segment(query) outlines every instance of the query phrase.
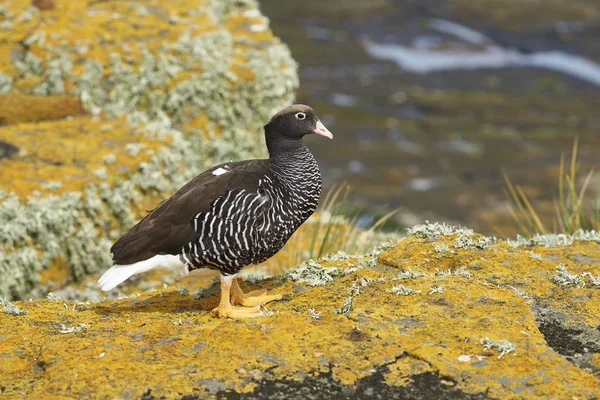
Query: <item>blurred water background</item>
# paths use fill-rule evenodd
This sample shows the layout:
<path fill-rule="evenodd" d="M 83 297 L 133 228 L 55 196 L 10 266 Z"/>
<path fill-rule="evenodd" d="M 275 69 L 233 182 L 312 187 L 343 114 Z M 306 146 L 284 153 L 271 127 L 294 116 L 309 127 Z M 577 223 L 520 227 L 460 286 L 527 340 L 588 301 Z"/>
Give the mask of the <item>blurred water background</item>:
<path fill-rule="evenodd" d="M 598 161 L 600 111 L 600 0 L 427 0 L 319 1 L 285 2 L 277 0 L 262 0 L 262 10 L 270 19 L 273 31 L 290 47 L 299 65 L 301 83 L 298 101 L 312 105 L 336 137 L 331 143 L 315 142 L 313 147 L 328 185 L 346 181 L 353 187 L 352 202 L 374 212 L 401 207 L 396 222 L 408 226 L 428 219 L 462 223 L 483 233 L 514 235 L 516 231 L 507 206 L 503 169 L 515 184 L 521 185 L 543 219 L 552 219 L 561 153 L 570 154 L 574 138 L 580 138 L 579 159 L 582 179 Z M 589 198 L 597 197 L 599 181 L 590 183 Z"/>

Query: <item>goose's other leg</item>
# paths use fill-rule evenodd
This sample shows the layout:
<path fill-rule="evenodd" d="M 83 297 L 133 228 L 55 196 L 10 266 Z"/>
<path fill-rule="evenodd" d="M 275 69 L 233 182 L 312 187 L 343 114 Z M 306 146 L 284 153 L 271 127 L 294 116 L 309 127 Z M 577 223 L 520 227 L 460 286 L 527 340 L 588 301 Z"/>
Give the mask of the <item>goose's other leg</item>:
<path fill-rule="evenodd" d="M 232 284 L 235 280 L 235 275 L 231 276 L 225 276 L 221 275 L 220 279 L 221 295 L 219 306 L 212 311 L 216 313 L 218 317 L 223 318 L 241 319 L 242 318 L 251 318 L 260 316 L 260 311 L 258 306 L 254 307 L 236 306 L 232 305 L 231 300 L 231 294 Z"/>
<path fill-rule="evenodd" d="M 263 305 L 273 301 L 281 300 L 283 296 L 280 294 L 271 295 L 267 295 L 267 290 L 265 289 L 257 290 L 246 293 L 244 293 L 239 285 L 238 279 L 234 277 L 231 288 L 232 294 L 232 303 L 237 305 L 241 305 L 247 307 L 253 307 Z"/>

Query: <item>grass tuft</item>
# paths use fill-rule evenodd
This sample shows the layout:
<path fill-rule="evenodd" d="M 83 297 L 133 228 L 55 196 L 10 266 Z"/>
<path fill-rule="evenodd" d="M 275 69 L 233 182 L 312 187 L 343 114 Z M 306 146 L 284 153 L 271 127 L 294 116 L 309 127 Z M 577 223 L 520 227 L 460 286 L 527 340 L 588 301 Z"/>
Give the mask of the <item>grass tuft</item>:
<path fill-rule="evenodd" d="M 600 195 L 593 196 L 589 190 L 590 184 L 597 174 L 594 168 L 589 171 L 579 186 L 581 179 L 577 158 L 578 150 L 578 140 L 575 138 L 569 165 L 566 164 L 564 153 L 561 157 L 559 169 L 558 192 L 553 201 L 555 214 L 551 224 L 544 223 L 533 204 L 520 186 L 514 184 L 503 170 L 503 175 L 507 186 L 510 212 L 521 234 L 527 237 L 531 237 L 538 233 L 545 235 L 551 233 L 573 234 L 578 231 L 600 230 Z"/>
<path fill-rule="evenodd" d="M 364 210 L 356 210 L 349 215 L 345 212 L 350 208 L 348 197 L 351 191 L 348 184 L 344 183 L 331 188 L 325 195 L 322 203 L 317 211 L 292 237 L 284 249 L 287 254 L 286 266 L 297 265 L 308 260 L 318 260 L 323 258 L 327 261 L 341 261 L 348 259 L 351 255 L 368 253 L 374 244 L 382 242 L 390 236 L 380 232 L 381 228 L 399 209 L 394 210 L 377 219 L 373 218 L 366 226 L 361 226 L 358 222 L 362 216 Z"/>

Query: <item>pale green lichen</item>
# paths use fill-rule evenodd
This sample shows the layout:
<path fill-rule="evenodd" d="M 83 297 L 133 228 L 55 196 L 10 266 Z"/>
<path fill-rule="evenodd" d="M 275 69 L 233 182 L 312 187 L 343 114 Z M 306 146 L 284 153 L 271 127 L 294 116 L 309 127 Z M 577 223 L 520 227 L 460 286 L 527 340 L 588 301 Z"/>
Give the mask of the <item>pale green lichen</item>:
<path fill-rule="evenodd" d="M 36 75 L 41 76 L 44 72 L 44 67 L 42 61 L 34 54 L 30 52 L 26 52 L 20 61 L 16 61 L 15 65 L 21 76 L 25 76 Z"/>
<path fill-rule="evenodd" d="M 589 272 L 585 272 L 581 275 L 587 278 L 590 282 L 592 286 L 600 286 L 600 274 L 596 276 Z"/>
<path fill-rule="evenodd" d="M 417 225 L 407 230 L 407 234 L 412 237 L 421 238 L 434 239 L 441 236 L 457 235 L 464 236 L 473 236 L 473 230 L 460 226 L 454 226 L 444 223 L 435 222 L 431 223 L 427 220 L 425 224 Z"/>
<path fill-rule="evenodd" d="M 344 315 L 348 315 L 351 310 L 354 296 L 348 296 L 342 305 L 334 310 L 336 314 Z"/>
<path fill-rule="evenodd" d="M 310 308 L 309 311 L 309 318 L 317 320 L 321 318 L 321 312 L 317 312 L 314 308 Z"/>
<path fill-rule="evenodd" d="M 472 274 L 465 269 L 467 268 L 463 266 L 453 271 L 451 268 L 445 269 L 436 269 L 434 276 L 441 277 L 457 276 L 462 277 L 469 279 L 472 277 Z"/>
<path fill-rule="evenodd" d="M 427 276 L 425 274 L 407 269 L 409 270 L 399 272 L 396 279 L 401 280 L 414 279 Z"/>
<path fill-rule="evenodd" d="M 71 75 L 73 65 L 72 65 L 69 54 L 65 51 L 57 50 L 52 58 L 47 61 L 47 66 L 43 72 L 44 80 L 39 86 L 35 87 L 32 91 L 32 94 L 44 96 L 65 93 L 65 81 L 67 77 Z"/>
<path fill-rule="evenodd" d="M 46 296 L 47 299 L 53 301 L 63 301 L 63 299 L 59 296 L 57 295 L 53 292 L 49 292 Z"/>
<path fill-rule="evenodd" d="M 472 274 L 468 271 L 467 271 L 465 266 L 463 266 L 454 271 L 453 275 L 466 278 L 467 279 L 468 279 L 472 278 Z"/>
<path fill-rule="evenodd" d="M 7 314 L 19 316 L 20 315 L 24 315 L 28 314 L 28 310 L 22 309 L 13 304 L 9 301 L 5 299 L 1 298 L 0 299 L 0 306 L 2 306 L 2 311 Z"/>
<path fill-rule="evenodd" d="M 333 281 L 335 276 L 343 276 L 355 271 L 356 271 L 356 268 L 341 269 L 336 267 L 325 267 L 313 260 L 308 260 L 292 268 L 282 275 L 279 279 L 288 279 L 300 283 L 304 283 L 310 286 L 321 286 Z"/>
<path fill-rule="evenodd" d="M 370 254 L 373 255 L 378 255 L 385 251 L 394 247 L 398 244 L 397 240 L 389 240 L 384 242 L 383 242 L 376 246 L 374 248 Z"/>
<path fill-rule="evenodd" d="M 404 295 L 406 296 L 421 293 L 421 291 L 419 290 L 415 290 L 407 287 L 403 285 L 397 285 L 392 287 L 392 289 L 388 289 L 387 291 L 393 294 L 398 295 Z"/>
<path fill-rule="evenodd" d="M 434 244 L 434 248 L 435 252 L 440 253 L 446 253 L 450 251 L 450 249 L 447 245 L 441 244 Z"/>
<path fill-rule="evenodd" d="M 351 258 L 351 255 L 350 255 L 343 251 L 337 251 L 339 252 L 329 254 L 322 257 L 324 261 L 332 262 L 337 261 L 343 261 L 347 260 Z"/>
<path fill-rule="evenodd" d="M 533 301 L 529 295 L 525 292 L 517 288 L 509 285 L 505 286 L 513 290 L 517 296 L 518 296 L 524 300 L 525 300 L 526 303 L 529 304 Z"/>
<path fill-rule="evenodd" d="M 487 337 L 480 340 L 480 344 L 484 346 L 487 350 L 495 350 L 501 354 L 497 358 L 501 358 L 506 355 L 516 350 L 516 346 L 512 343 L 507 340 L 494 340 Z"/>
<path fill-rule="evenodd" d="M 563 286 L 567 286 L 584 287 L 585 283 L 583 278 L 581 274 L 576 274 L 569 272 L 564 264 L 557 265 L 557 270 L 556 274 L 551 279 L 557 284 Z"/>
<path fill-rule="evenodd" d="M 261 270 L 257 271 L 253 271 L 247 272 L 242 271 L 239 276 L 240 277 L 246 282 L 253 284 L 255 284 L 269 278 L 270 276 L 264 271 L 259 271 Z"/>
<path fill-rule="evenodd" d="M 444 288 L 440 286 L 433 286 L 429 288 L 431 289 L 430 290 L 429 295 L 436 294 L 441 294 L 444 292 Z"/>
<path fill-rule="evenodd" d="M 13 78 L 0 72 L 0 94 L 8 93 L 10 92 L 12 88 Z"/>
<path fill-rule="evenodd" d="M 427 222 L 421 225 L 417 225 L 407 230 L 408 235 L 417 238 L 424 238 L 431 240 L 444 236 L 459 235 L 454 241 L 452 247 L 458 249 L 477 249 L 484 250 L 497 241 L 495 237 L 480 236 L 473 240 L 474 233 L 473 230 L 460 226 L 455 226 L 444 223 L 435 222 L 433 223 Z M 448 246 L 443 244 L 434 244 L 435 251 L 439 253 L 444 253 L 450 250 Z"/>
<path fill-rule="evenodd" d="M 60 328 L 57 333 L 65 334 L 74 333 L 78 333 L 89 328 L 89 325 L 84 323 L 80 323 L 77 325 L 73 326 L 69 326 L 66 324 L 61 324 Z"/>
<path fill-rule="evenodd" d="M 572 234 L 544 234 L 546 235 L 537 234 L 530 238 L 526 238 L 518 235 L 516 240 L 508 240 L 509 244 L 516 248 L 525 246 L 529 247 L 534 246 L 555 247 L 572 245 L 576 241 L 592 241 L 600 243 L 600 232 L 594 231 L 595 230 L 587 231 L 579 230 Z"/>
<path fill-rule="evenodd" d="M 562 286 L 573 286 L 579 288 L 585 287 L 587 278 L 592 286 L 600 286 L 600 276 L 595 276 L 589 272 L 584 272 L 577 274 L 569 272 L 564 264 L 559 264 L 557 267 L 557 273 L 551 278 L 555 283 Z"/>

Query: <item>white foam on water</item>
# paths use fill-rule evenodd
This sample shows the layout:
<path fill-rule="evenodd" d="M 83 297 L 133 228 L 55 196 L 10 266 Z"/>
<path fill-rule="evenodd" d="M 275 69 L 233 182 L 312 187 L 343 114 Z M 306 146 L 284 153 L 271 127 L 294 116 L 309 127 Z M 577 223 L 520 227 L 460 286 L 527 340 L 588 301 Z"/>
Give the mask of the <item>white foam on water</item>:
<path fill-rule="evenodd" d="M 363 39 L 363 45 L 366 51 L 374 58 L 393 61 L 406 71 L 421 73 L 450 70 L 466 70 L 500 68 L 531 67 L 539 68 L 558 72 L 584 80 L 600 87 L 600 65 L 581 56 L 573 55 L 560 51 L 542 51 L 525 54 L 513 49 L 505 48 L 493 43 L 488 37 L 471 29 L 455 23 L 443 20 L 430 20 L 428 26 L 432 29 L 449 34 L 471 44 L 486 45 L 480 49 L 459 49 L 451 50 L 445 49 L 417 48 L 396 44 L 379 43 L 367 39 Z"/>

